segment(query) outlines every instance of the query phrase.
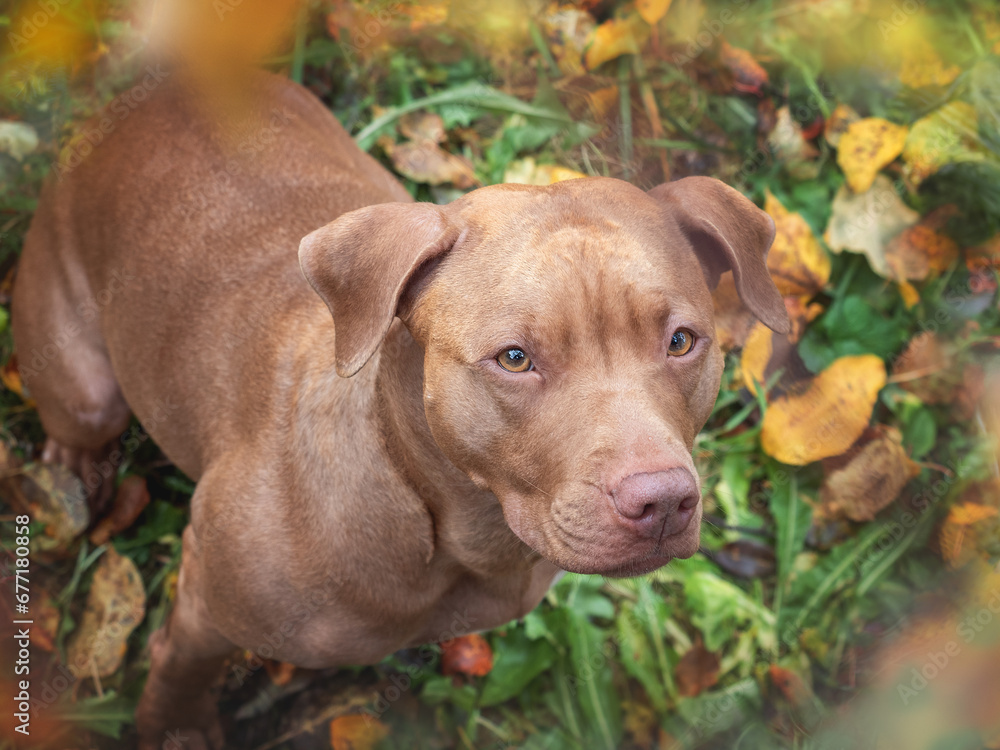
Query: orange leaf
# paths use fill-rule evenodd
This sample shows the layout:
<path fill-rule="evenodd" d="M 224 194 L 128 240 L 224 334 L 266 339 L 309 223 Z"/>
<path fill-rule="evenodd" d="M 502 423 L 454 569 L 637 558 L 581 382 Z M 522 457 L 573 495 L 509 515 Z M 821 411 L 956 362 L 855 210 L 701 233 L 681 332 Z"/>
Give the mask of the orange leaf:
<path fill-rule="evenodd" d="M 723 64 L 733 75 L 733 88 L 742 92 L 760 94 L 763 86 L 768 83 L 769 79 L 767 72 L 755 59 L 748 50 L 732 46 L 723 38 L 720 47 L 720 59 Z"/>
<path fill-rule="evenodd" d="M 145 478 L 133 475 L 125 478 L 116 491 L 111 512 L 101 520 L 91 533 L 89 538 L 94 545 L 98 546 L 107 542 L 110 537 L 130 527 L 150 502 L 150 495 Z"/>
<path fill-rule="evenodd" d="M 285 662 L 274 661 L 269 659 L 264 661 L 265 669 L 272 683 L 277 686 L 283 686 L 288 684 L 294 675 L 296 667 L 292 664 Z"/>
<path fill-rule="evenodd" d="M 333 750 L 372 750 L 383 739 L 388 736 L 390 728 L 369 714 L 350 714 L 334 718 L 330 725 L 330 740 Z"/>
<path fill-rule="evenodd" d="M 765 210 L 775 222 L 776 236 L 767 259 L 768 268 L 779 291 L 783 296 L 798 295 L 811 295 L 824 288 L 830 276 L 831 268 L 830 258 L 822 248 L 809 225 L 800 214 L 788 211 L 775 196 L 768 191 L 765 200 Z"/>
<path fill-rule="evenodd" d="M 682 696 L 693 697 L 716 684 L 719 678 L 720 660 L 718 655 L 705 649 L 699 639 L 683 656 L 678 663 L 675 673 L 679 692 Z"/>
<path fill-rule="evenodd" d="M 867 428 L 879 392 L 886 382 L 886 373 L 883 361 L 874 355 L 840 357 L 812 380 L 803 392 L 778 398 L 769 405 L 762 422 L 761 447 L 767 453 L 785 464 L 804 465 L 820 459 L 845 453 Z"/>
<path fill-rule="evenodd" d="M 958 258 L 960 250 L 956 242 L 928 224 L 926 219 L 920 223 L 903 231 L 888 244 L 885 255 L 891 276 L 898 280 L 923 280 L 932 272 L 941 272 L 948 269 Z"/>
<path fill-rule="evenodd" d="M 491 649 L 486 640 L 480 634 L 469 634 L 441 643 L 442 655 L 442 673 L 446 675 L 461 674 L 483 676 L 491 671 L 493 663 L 493 657 Z"/>
<path fill-rule="evenodd" d="M 904 126 L 899 126 L 880 118 L 865 118 L 850 124 L 840 138 L 838 147 L 837 162 L 845 174 L 849 187 L 856 193 L 866 192 L 872 185 L 878 172 L 893 161 L 902 153 L 909 129 Z"/>
<path fill-rule="evenodd" d="M 640 16 L 650 25 L 654 25 L 660 21 L 665 15 L 670 7 L 672 0 L 638 0 L 636 8 Z"/>
<path fill-rule="evenodd" d="M 955 505 L 950 509 L 948 517 L 949 522 L 959 526 L 969 526 L 988 518 L 997 516 L 998 512 L 996 508 L 969 502 L 966 502 L 959 505 Z"/>
<path fill-rule="evenodd" d="M 632 13 L 620 18 L 612 18 L 600 25 L 592 34 L 584 59 L 587 69 L 592 70 L 605 62 L 615 59 L 624 54 L 635 54 L 639 52 L 649 33 L 649 27 L 638 14 Z"/>

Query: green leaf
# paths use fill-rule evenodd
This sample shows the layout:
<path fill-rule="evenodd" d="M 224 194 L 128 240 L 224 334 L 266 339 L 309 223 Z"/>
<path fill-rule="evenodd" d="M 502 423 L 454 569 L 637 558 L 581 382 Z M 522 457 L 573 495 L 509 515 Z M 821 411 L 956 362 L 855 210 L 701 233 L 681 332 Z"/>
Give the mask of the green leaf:
<path fill-rule="evenodd" d="M 54 710 L 61 720 L 73 723 L 78 726 L 116 739 L 120 738 L 122 726 L 134 722 L 135 702 L 117 695 L 113 690 L 100 697 L 92 697 L 59 706 Z"/>
<path fill-rule="evenodd" d="M 759 644 L 764 650 L 772 650 L 776 647 L 775 618 L 773 613 L 749 597 L 742 589 L 712 573 L 696 572 L 686 579 L 684 589 L 686 603 L 691 615 L 691 620 L 702 632 L 706 649 L 717 652 L 733 637 L 738 627 L 749 627 L 754 630 Z"/>
<path fill-rule="evenodd" d="M 769 467 L 769 475 L 772 487 L 770 506 L 777 528 L 777 539 L 776 558 L 778 570 L 778 581 L 775 593 L 774 609 L 780 624 L 782 602 L 787 593 L 796 558 L 803 549 L 807 533 L 811 523 L 812 509 L 798 494 L 797 475 L 772 463 Z"/>
<path fill-rule="evenodd" d="M 587 748 L 614 750 L 622 737 L 623 731 L 620 700 L 613 687 L 611 664 L 604 650 L 605 636 L 604 631 L 594 625 L 581 613 L 569 608 L 564 610 L 567 620 L 567 633 L 569 645 L 570 668 L 574 676 L 575 697 L 585 722 L 583 729 L 583 739 Z"/>
<path fill-rule="evenodd" d="M 667 708 L 666 694 L 659 673 L 659 668 L 656 661 L 654 647 L 635 612 L 635 605 L 625 604 L 616 622 L 621 660 L 625 670 L 642 684 L 654 707 L 658 712 L 663 713 Z"/>
<path fill-rule="evenodd" d="M 937 427 L 933 415 L 929 409 L 921 407 L 914 412 L 902 430 L 903 443 L 914 460 L 918 460 L 924 456 L 934 447 L 937 436 Z"/>
<path fill-rule="evenodd" d="M 474 710 L 477 698 L 475 689 L 470 685 L 464 685 L 455 688 L 451 678 L 441 675 L 436 675 L 426 681 L 420 694 L 421 699 L 430 705 L 436 705 L 444 703 L 454 704 L 466 712 L 470 712 Z"/>
<path fill-rule="evenodd" d="M 555 648 L 545 639 L 530 640 L 524 626 L 508 629 L 506 637 L 493 636 L 494 665 L 486 680 L 479 702 L 479 706 L 492 706 L 503 702 L 517 695 L 538 675 L 551 667 L 557 656 Z"/>

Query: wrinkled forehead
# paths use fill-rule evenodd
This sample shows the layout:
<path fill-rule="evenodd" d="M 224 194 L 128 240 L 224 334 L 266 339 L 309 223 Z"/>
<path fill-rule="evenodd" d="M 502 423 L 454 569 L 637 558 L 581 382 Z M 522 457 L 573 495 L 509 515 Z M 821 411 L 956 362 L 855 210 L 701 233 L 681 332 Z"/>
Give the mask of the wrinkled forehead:
<path fill-rule="evenodd" d="M 524 337 L 558 339 L 562 346 L 582 337 L 623 337 L 650 334 L 669 316 L 684 318 L 703 317 L 712 303 L 700 266 L 688 242 L 659 204 L 641 191 L 622 182 L 607 186 L 596 182 L 573 190 L 507 188 L 464 206 L 458 219 L 467 228 L 459 247 L 442 262 L 442 284 L 435 285 L 433 305 L 468 337 L 515 341 Z"/>

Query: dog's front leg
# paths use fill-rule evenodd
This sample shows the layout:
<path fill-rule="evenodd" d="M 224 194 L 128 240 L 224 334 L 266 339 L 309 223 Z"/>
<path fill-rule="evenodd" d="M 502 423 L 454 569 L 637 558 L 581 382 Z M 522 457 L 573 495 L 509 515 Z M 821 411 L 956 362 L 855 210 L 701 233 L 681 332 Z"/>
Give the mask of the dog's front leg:
<path fill-rule="evenodd" d="M 225 659 L 234 651 L 235 646 L 220 634 L 211 623 L 199 590 L 201 572 L 194 550 L 198 549 L 190 525 L 184 533 L 184 548 L 179 576 L 176 601 L 165 625 L 150 637 L 151 668 L 136 714 L 136 723 L 140 738 L 139 750 L 159 750 L 183 746 L 185 750 L 218 750 L 223 747 L 223 738 L 217 715 L 217 685 Z"/>

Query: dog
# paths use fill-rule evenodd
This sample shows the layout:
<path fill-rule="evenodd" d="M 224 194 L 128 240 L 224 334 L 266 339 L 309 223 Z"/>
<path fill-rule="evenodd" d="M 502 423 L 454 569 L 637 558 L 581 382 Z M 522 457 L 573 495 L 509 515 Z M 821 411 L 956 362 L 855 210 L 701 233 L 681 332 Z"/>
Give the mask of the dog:
<path fill-rule="evenodd" d="M 47 351 L 41 365 L 22 355 L 22 373 L 47 433 L 43 457 L 82 472 L 108 457 L 134 414 L 174 464 L 196 481 L 172 613 L 150 642 L 151 670 L 135 717 L 143 750 L 161 747 L 166 732 L 180 729 L 193 750 L 222 746 L 213 690 L 224 662 L 238 647 L 308 668 L 373 663 L 404 647 L 440 640 L 442 634 L 487 629 L 523 616 L 537 605 L 560 570 L 632 577 L 698 550 L 701 489 L 690 451 L 718 393 L 724 360 L 715 339 L 711 290 L 728 270 L 748 310 L 777 332 L 789 329 L 785 306 L 765 267 L 774 222 L 740 193 L 713 179 L 694 176 L 645 191 L 614 178 L 581 178 L 546 186 L 498 185 L 477 189 L 445 206 L 415 202 L 389 172 L 359 148 L 316 97 L 283 77 L 262 73 L 247 81 L 238 108 L 216 107 L 180 74 L 169 76 L 76 165 L 47 182 L 26 240 L 14 291 L 12 325 L 19 353 Z M 61 346 L 44 348 L 61 331 Z"/>

